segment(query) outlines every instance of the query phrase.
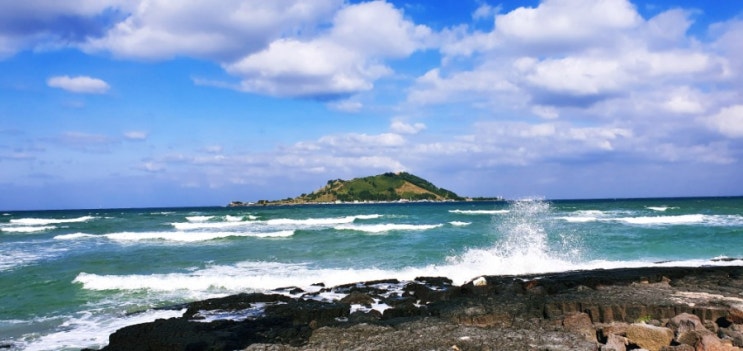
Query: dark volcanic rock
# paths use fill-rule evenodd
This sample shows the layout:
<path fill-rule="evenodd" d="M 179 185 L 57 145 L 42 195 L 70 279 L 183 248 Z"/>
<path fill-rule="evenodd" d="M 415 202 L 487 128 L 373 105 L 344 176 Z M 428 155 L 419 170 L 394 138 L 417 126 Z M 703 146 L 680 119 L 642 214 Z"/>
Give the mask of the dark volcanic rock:
<path fill-rule="evenodd" d="M 460 286 L 453 286 L 447 278 L 423 277 L 407 283 L 391 280 L 350 284 L 326 289 L 338 293 L 349 294 L 345 301 L 319 302 L 308 293 L 297 299 L 280 295 L 244 294 L 192 303 L 183 317 L 126 327 L 111 335 L 108 350 L 231 350 L 247 348 L 253 350 L 334 350 L 353 349 L 376 350 L 426 349 L 437 350 L 591 350 L 608 349 L 610 343 L 615 348 L 629 339 L 628 349 L 641 343 L 639 333 L 661 330 L 667 335 L 669 330 L 675 340 L 652 346 L 670 351 L 684 347 L 680 340 L 706 345 L 743 344 L 743 301 L 743 267 L 717 267 L 683 268 L 653 267 L 649 268 L 582 271 L 522 276 L 488 276 Z M 239 321 L 218 321 L 203 323 L 189 320 L 204 310 L 237 311 L 256 308 L 259 304 L 266 307 L 263 315 Z M 365 310 L 350 314 L 350 304 L 369 306 L 376 300 L 391 307 L 382 312 Z M 655 324 L 652 329 L 637 322 Z"/>

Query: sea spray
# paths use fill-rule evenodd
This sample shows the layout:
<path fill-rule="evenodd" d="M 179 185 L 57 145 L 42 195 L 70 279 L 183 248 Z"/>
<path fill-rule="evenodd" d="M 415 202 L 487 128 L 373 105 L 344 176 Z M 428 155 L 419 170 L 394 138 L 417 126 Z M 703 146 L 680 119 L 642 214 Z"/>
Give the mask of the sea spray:
<path fill-rule="evenodd" d="M 462 278 L 468 273 L 471 277 L 483 274 L 517 274 L 540 273 L 574 269 L 579 252 L 580 243 L 568 233 L 560 232 L 551 213 L 551 208 L 549 202 L 537 199 L 525 199 L 511 202 L 506 213 L 492 216 L 492 230 L 497 239 L 491 247 L 469 249 L 460 256 L 449 257 L 448 262 L 452 267 L 452 273 L 456 272 L 453 279 Z"/>

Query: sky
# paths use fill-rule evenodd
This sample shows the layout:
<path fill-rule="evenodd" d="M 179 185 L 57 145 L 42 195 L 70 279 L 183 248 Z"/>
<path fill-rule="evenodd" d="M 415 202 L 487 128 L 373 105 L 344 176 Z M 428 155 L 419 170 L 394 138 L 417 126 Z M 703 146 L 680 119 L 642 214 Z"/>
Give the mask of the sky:
<path fill-rule="evenodd" d="M 170 1 L 166 0 L 0 0 L 0 210 L 226 205 L 230 201 L 278 200 L 319 189 L 330 179 L 346 179 L 405 170 L 464 196 L 536 197 L 558 199 L 743 195 L 743 1 L 649 0 L 443 0 L 437 1 L 275 0 Z"/>

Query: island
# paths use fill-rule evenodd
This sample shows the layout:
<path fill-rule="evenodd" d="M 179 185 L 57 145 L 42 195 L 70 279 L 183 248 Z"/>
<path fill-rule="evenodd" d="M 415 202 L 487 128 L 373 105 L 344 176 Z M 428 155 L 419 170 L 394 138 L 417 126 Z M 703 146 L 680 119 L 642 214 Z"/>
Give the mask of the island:
<path fill-rule="evenodd" d="M 336 179 L 328 180 L 326 185 L 310 193 L 305 193 L 293 198 L 272 201 L 266 200 L 261 200 L 254 202 L 233 201 L 227 206 L 231 207 L 254 206 L 283 205 L 312 204 L 359 203 L 397 202 L 408 202 L 423 201 L 427 202 L 458 201 L 502 201 L 502 197 L 486 197 L 468 198 L 462 197 L 451 191 L 437 186 L 422 178 L 406 172 L 389 172 L 378 175 L 356 178 L 349 180 Z"/>

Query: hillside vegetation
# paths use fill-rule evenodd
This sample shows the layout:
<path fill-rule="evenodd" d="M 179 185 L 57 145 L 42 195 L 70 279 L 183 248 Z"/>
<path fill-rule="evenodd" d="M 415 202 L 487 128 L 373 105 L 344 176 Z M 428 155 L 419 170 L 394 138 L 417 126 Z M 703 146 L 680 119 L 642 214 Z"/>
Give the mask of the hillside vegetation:
<path fill-rule="evenodd" d="M 308 194 L 303 194 L 297 197 L 276 201 L 269 201 L 261 200 L 257 204 L 292 204 L 345 202 L 386 201 L 397 201 L 404 200 L 415 201 L 428 200 L 432 201 L 465 200 L 453 192 L 436 186 L 424 179 L 406 172 L 386 173 L 378 175 L 348 180 L 337 179 L 328 181 L 325 186 Z M 244 203 L 234 202 L 230 205 L 237 206 Z"/>

